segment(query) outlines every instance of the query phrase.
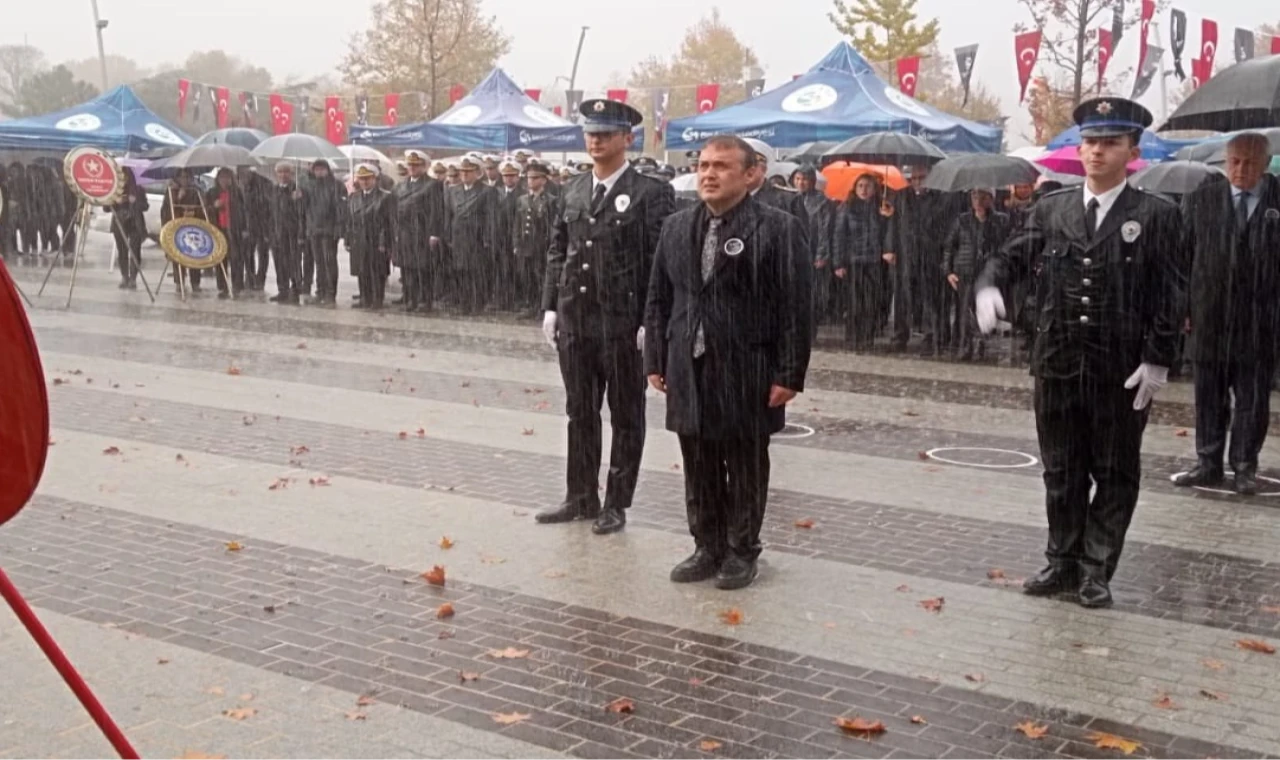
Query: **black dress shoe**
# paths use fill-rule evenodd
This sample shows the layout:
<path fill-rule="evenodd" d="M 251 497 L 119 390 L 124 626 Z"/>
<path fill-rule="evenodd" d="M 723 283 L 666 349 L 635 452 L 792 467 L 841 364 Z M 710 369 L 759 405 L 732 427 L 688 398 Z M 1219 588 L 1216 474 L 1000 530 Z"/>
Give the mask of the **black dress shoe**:
<path fill-rule="evenodd" d="M 1050 596 L 1074 588 L 1074 579 L 1069 576 L 1067 572 L 1056 566 L 1051 565 L 1045 568 L 1036 575 L 1026 580 L 1023 586 L 1024 593 L 1031 596 Z"/>
<path fill-rule="evenodd" d="M 1259 485 L 1256 476 L 1249 472 L 1235 472 L 1234 485 L 1236 493 L 1243 496 L 1253 496 L 1258 494 L 1259 490 Z"/>
<path fill-rule="evenodd" d="M 617 507 L 606 507 L 592 525 L 592 532 L 597 535 L 607 535 L 621 531 L 626 525 L 626 514 L 624 509 Z"/>
<path fill-rule="evenodd" d="M 690 583 L 708 580 L 716 576 L 720 562 L 705 548 L 698 547 L 693 554 L 674 567 L 670 574 L 671 581 L 677 583 Z"/>
<path fill-rule="evenodd" d="M 1087 608 L 1102 608 L 1111 606 L 1113 602 L 1112 595 L 1106 581 L 1098 578 L 1086 578 L 1080 586 L 1078 600 L 1080 605 Z"/>
<path fill-rule="evenodd" d="M 755 580 L 758 574 L 757 563 L 753 560 L 749 560 L 732 555 L 723 561 L 716 575 L 716 587 L 723 590 L 734 590 L 747 587 Z"/>
<path fill-rule="evenodd" d="M 1219 470 L 1214 470 L 1202 465 L 1198 465 L 1188 472 L 1176 474 L 1172 479 L 1173 485 L 1181 487 L 1200 487 L 1220 485 L 1224 479 L 1223 473 Z"/>
<path fill-rule="evenodd" d="M 569 522 L 582 519 L 595 519 L 599 514 L 599 507 L 585 508 L 579 503 L 571 501 L 566 501 L 557 507 L 540 512 L 535 515 L 535 521 L 540 524 L 555 524 Z"/>

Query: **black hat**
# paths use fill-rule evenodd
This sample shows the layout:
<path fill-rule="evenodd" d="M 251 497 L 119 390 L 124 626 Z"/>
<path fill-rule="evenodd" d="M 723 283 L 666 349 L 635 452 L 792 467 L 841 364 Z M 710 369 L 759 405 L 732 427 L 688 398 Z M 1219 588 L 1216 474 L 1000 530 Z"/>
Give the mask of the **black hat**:
<path fill-rule="evenodd" d="M 632 128 L 642 123 L 643 117 L 639 111 L 625 103 L 604 99 L 593 99 L 581 102 L 579 110 L 583 117 L 582 128 L 585 133 L 618 132 L 630 132 Z"/>
<path fill-rule="evenodd" d="M 1144 106 L 1131 100 L 1117 97 L 1103 97 L 1082 102 L 1073 113 L 1073 119 L 1080 128 L 1080 136 L 1099 138 L 1141 133 L 1153 123 L 1154 117 Z"/>

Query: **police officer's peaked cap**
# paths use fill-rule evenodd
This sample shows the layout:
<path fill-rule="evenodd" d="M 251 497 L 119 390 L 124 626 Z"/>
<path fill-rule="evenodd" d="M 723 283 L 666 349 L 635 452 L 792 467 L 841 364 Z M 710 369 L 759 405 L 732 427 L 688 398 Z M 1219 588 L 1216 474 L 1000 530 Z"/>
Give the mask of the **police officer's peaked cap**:
<path fill-rule="evenodd" d="M 521 172 L 520 166 L 513 160 L 507 160 L 502 162 L 500 169 L 500 174 L 505 175 L 519 175 Z"/>
<path fill-rule="evenodd" d="M 431 168 L 432 173 L 437 173 L 447 171 L 447 167 L 444 161 L 435 161 Z"/>
<path fill-rule="evenodd" d="M 481 164 L 469 155 L 466 155 L 461 158 L 458 163 L 458 168 L 461 170 L 478 170 L 481 168 Z"/>
<path fill-rule="evenodd" d="M 491 167 L 496 168 L 500 161 L 499 157 L 495 155 L 489 154 L 483 157 L 483 163 L 486 168 L 490 168 Z"/>
<path fill-rule="evenodd" d="M 632 128 L 643 122 L 643 116 L 638 110 L 624 103 L 605 99 L 593 99 L 582 102 L 579 108 L 582 119 L 583 132 L 590 133 L 615 132 L 630 132 Z"/>
<path fill-rule="evenodd" d="M 1153 122 L 1153 116 L 1144 106 L 1131 100 L 1117 97 L 1101 97 L 1082 102 L 1073 113 L 1073 119 L 1080 128 L 1081 137 L 1111 137 L 1144 132 Z"/>
<path fill-rule="evenodd" d="M 380 174 L 375 165 L 366 163 L 359 163 L 355 170 L 355 176 L 358 178 L 376 177 Z"/>
<path fill-rule="evenodd" d="M 428 161 L 428 157 L 426 153 L 416 149 L 405 150 L 404 159 L 405 163 L 409 165 L 425 165 Z"/>
<path fill-rule="evenodd" d="M 534 155 L 533 151 L 523 148 L 518 148 L 513 152 L 513 156 L 517 159 L 523 157 L 528 158 L 532 158 Z"/>

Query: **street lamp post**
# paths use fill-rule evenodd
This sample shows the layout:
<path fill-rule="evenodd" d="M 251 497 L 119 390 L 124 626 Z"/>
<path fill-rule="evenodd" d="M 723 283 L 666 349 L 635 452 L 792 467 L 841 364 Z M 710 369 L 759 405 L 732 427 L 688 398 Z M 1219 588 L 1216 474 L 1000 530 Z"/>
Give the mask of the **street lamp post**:
<path fill-rule="evenodd" d="M 94 18 L 98 52 L 102 85 L 102 91 L 106 92 L 109 87 L 106 61 L 104 48 L 103 31 L 107 27 L 109 22 L 100 18 L 97 0 L 91 0 L 91 4 Z"/>

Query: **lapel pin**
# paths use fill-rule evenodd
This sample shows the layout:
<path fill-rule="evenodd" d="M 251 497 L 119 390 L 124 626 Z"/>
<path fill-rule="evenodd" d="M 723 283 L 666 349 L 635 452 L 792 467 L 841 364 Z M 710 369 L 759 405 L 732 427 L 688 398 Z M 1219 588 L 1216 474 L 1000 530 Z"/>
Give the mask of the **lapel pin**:
<path fill-rule="evenodd" d="M 1122 239 L 1127 243 L 1132 243 L 1141 235 L 1142 229 L 1141 224 L 1136 221 L 1129 221 L 1124 224 L 1121 229 Z"/>
<path fill-rule="evenodd" d="M 624 212 L 629 208 L 630 202 L 629 196 L 625 194 L 621 194 L 615 198 L 615 210 L 620 213 Z"/>
<path fill-rule="evenodd" d="M 732 238 L 726 241 L 724 248 L 725 253 L 729 256 L 738 256 L 745 250 L 745 243 L 740 239 L 736 238 Z"/>
<path fill-rule="evenodd" d="M 1273 208 L 1268 208 L 1264 214 L 1264 218 L 1269 221 L 1273 221 L 1280 220 L 1280 210 Z"/>

